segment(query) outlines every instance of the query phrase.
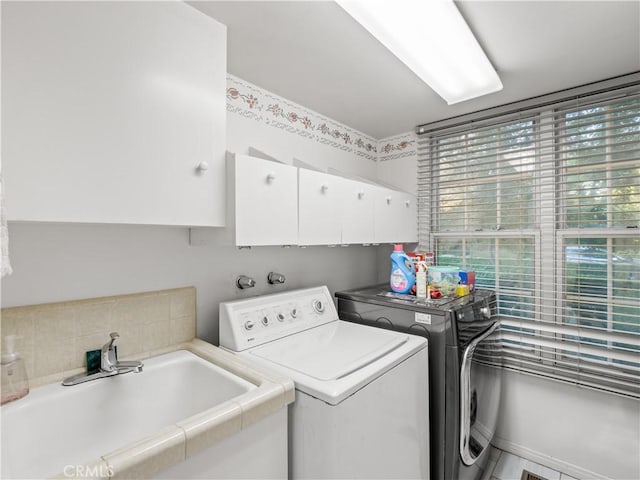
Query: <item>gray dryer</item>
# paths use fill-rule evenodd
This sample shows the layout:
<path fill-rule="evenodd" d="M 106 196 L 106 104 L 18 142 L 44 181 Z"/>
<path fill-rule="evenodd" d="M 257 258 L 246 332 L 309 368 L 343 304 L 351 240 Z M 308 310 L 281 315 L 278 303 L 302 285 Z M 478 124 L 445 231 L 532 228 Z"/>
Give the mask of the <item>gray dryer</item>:
<path fill-rule="evenodd" d="M 431 480 L 478 480 L 488 464 L 490 445 L 495 431 L 500 405 L 501 381 L 499 327 L 495 292 L 486 290 L 477 290 L 468 296 L 430 300 L 420 300 L 413 296 L 390 293 L 387 284 L 337 293 L 339 316 L 342 320 L 423 336 L 429 340 L 430 430 Z"/>

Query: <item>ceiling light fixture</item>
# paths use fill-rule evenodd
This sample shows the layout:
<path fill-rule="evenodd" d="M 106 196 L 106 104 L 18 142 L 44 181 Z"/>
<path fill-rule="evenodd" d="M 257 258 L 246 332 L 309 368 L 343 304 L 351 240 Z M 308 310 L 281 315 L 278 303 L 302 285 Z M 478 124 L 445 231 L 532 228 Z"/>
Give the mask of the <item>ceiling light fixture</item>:
<path fill-rule="evenodd" d="M 503 86 L 496 72 L 452 0 L 335 0 L 339 5 L 404 63 L 450 105 L 502 90 Z"/>

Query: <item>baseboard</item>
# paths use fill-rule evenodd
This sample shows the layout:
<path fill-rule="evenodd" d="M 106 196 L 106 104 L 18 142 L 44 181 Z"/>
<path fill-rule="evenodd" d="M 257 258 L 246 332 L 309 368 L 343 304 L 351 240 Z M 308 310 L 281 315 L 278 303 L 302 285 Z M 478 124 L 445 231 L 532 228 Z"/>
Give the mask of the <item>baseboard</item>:
<path fill-rule="evenodd" d="M 565 474 L 581 480 L 614 480 L 610 478 L 575 465 L 536 451 L 531 449 L 504 439 L 494 437 L 491 442 L 494 447 L 525 459 L 542 465 Z"/>

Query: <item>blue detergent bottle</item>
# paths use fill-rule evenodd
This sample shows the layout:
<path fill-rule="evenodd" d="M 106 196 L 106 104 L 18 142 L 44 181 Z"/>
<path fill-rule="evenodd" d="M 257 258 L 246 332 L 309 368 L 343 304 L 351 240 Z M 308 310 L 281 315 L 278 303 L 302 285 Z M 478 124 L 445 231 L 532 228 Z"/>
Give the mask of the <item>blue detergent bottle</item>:
<path fill-rule="evenodd" d="M 390 256 L 391 260 L 391 264 L 390 287 L 393 292 L 404 294 L 408 294 L 415 283 L 415 272 L 413 262 L 406 254 L 403 250 L 402 244 L 395 244 L 393 252 Z"/>

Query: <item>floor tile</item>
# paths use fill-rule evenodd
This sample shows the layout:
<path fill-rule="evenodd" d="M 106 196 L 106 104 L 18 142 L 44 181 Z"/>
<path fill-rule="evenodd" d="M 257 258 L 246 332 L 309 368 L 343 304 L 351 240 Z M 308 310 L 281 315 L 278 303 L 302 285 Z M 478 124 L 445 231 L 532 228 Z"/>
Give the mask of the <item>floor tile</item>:
<path fill-rule="evenodd" d="M 491 445 L 491 449 L 489 453 L 490 454 L 489 459 L 494 461 L 497 462 L 502 452 L 503 451 L 499 449 L 492 446 Z"/>
<path fill-rule="evenodd" d="M 560 473 L 536 463 L 520 458 L 507 452 L 502 452 L 494 470 L 492 476 L 499 480 L 520 480 L 524 469 L 532 473 L 540 476 L 548 480 L 560 480 Z"/>
<path fill-rule="evenodd" d="M 480 480 L 491 480 L 491 477 L 502 451 L 493 447 L 489 453 L 489 459 L 486 467 L 482 476 Z"/>

